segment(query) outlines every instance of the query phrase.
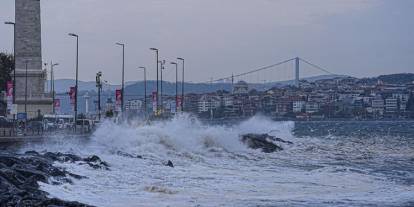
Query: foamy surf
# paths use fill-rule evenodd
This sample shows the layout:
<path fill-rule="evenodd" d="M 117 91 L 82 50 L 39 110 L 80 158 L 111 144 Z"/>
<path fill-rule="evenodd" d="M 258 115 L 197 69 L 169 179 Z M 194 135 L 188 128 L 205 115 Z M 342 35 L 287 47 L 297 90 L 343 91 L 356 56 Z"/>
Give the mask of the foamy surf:
<path fill-rule="evenodd" d="M 207 125 L 188 115 L 182 115 L 171 120 L 144 124 L 137 122 L 118 124 L 104 122 L 88 142 L 73 142 L 64 139 L 53 144 L 30 146 L 29 149 L 66 152 L 82 155 L 98 155 L 110 165 L 110 171 L 92 169 L 87 166 L 65 163 L 55 163 L 69 171 L 89 178 L 81 180 L 75 180 L 73 184 L 55 185 L 42 184 L 42 189 L 49 192 L 51 196 L 98 206 L 257 206 L 363 206 L 370 205 L 393 206 L 404 205 L 414 200 L 414 188 L 412 184 L 404 183 L 376 171 L 375 165 L 381 165 L 380 159 L 388 160 L 394 157 L 409 157 L 413 155 L 407 147 L 391 148 L 387 145 L 369 142 L 348 142 L 340 139 L 311 137 L 305 138 L 294 137 L 292 131 L 296 125 L 292 122 L 275 122 L 263 117 L 254 117 L 244 122 L 231 126 L 223 126 Z M 240 135 L 247 133 L 266 133 L 294 142 L 291 146 L 286 145 L 283 151 L 269 154 L 247 148 L 240 140 Z M 169 159 L 174 163 L 174 169 L 164 165 Z"/>

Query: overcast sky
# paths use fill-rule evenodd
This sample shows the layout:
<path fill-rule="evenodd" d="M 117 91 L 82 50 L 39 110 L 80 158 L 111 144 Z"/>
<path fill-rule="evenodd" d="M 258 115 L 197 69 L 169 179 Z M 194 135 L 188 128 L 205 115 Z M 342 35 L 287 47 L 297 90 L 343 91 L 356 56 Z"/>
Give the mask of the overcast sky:
<path fill-rule="evenodd" d="M 178 55 L 186 58 L 187 77 L 195 82 L 205 81 L 212 77 L 216 78 L 264 66 L 297 56 L 302 57 L 328 69 L 335 73 L 362 77 L 401 72 L 414 72 L 414 1 L 410 0 L 41 0 L 42 14 L 43 59 L 48 62 L 52 60 L 61 63 L 56 72 L 56 78 L 74 78 L 75 41 L 66 35 L 71 31 L 80 35 L 80 76 L 82 80 L 93 80 L 98 69 L 104 72 L 105 79 L 118 84 L 121 80 L 121 49 L 114 44 L 119 41 L 126 43 L 126 81 L 137 80 L 143 76 L 137 69 L 139 65 L 149 67 L 149 79 L 155 79 L 155 55 L 147 48 L 154 47 L 160 48 L 160 55 L 163 59 L 174 60 Z M 12 51 L 12 29 L 6 25 L 0 25 L 0 51 Z M 14 0 L 0 0 L 0 18 L 2 22 L 14 19 Z M 170 81 L 175 77 L 171 70 L 165 74 Z"/>

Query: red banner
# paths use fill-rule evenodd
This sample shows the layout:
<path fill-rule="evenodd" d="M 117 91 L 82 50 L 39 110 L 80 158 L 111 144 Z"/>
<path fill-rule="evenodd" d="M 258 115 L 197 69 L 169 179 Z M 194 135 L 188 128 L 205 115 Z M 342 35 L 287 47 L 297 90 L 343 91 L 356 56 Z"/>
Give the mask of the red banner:
<path fill-rule="evenodd" d="M 152 99 L 153 111 L 156 112 L 157 112 L 157 92 L 153 92 L 152 95 Z"/>
<path fill-rule="evenodd" d="M 13 89 L 14 91 L 13 83 L 12 81 L 8 81 L 7 84 L 6 99 L 7 97 L 7 108 L 9 112 L 12 110 L 13 100 Z"/>
<path fill-rule="evenodd" d="M 14 90 L 13 86 L 13 82 L 12 81 L 8 81 L 7 84 L 7 97 L 13 97 L 13 90 Z"/>
<path fill-rule="evenodd" d="M 117 106 L 121 106 L 122 102 L 122 90 L 118 90 L 120 89 L 116 90 L 116 104 Z"/>
<path fill-rule="evenodd" d="M 182 97 L 180 96 L 178 96 L 176 102 L 177 113 L 178 111 L 182 111 L 181 110 Z"/>
<path fill-rule="evenodd" d="M 75 105 L 76 92 L 76 88 L 74 87 L 70 87 L 69 95 L 70 97 L 70 103 L 71 105 Z"/>
<path fill-rule="evenodd" d="M 61 106 L 61 104 L 60 99 L 55 99 L 54 102 L 54 107 L 55 109 L 59 109 Z"/>

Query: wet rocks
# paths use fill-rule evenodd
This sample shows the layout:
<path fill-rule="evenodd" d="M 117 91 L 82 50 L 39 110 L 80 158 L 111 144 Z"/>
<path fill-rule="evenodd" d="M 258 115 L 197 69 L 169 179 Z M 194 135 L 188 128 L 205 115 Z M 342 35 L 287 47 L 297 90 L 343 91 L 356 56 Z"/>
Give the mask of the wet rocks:
<path fill-rule="evenodd" d="M 48 183 L 50 178 L 54 178 L 52 184 L 58 184 L 72 182 L 72 179 L 81 179 L 85 177 L 70 173 L 63 169 L 53 166 L 54 161 L 63 162 L 78 162 L 88 163 L 101 166 L 108 166 L 105 162 L 101 161 L 99 157 L 95 156 L 84 159 L 75 155 L 64 154 L 60 153 L 50 153 L 40 154 L 34 151 L 30 151 L 23 154 L 0 153 L 0 206 L 57 206 L 80 207 L 88 206 L 77 202 L 71 202 L 55 199 L 47 198 L 47 193 L 40 190 L 38 182 Z"/>
<path fill-rule="evenodd" d="M 174 168 L 174 165 L 172 161 L 171 160 L 167 160 L 169 161 L 164 165 L 172 168 Z"/>
<path fill-rule="evenodd" d="M 275 142 L 278 142 L 288 144 L 293 144 L 292 142 L 283 140 L 284 139 L 278 138 L 277 138 L 268 134 L 246 134 L 241 136 L 241 141 L 245 144 L 250 148 L 255 149 L 260 149 L 265 153 L 272 153 L 274 152 L 284 150 L 281 146 L 276 144 Z"/>

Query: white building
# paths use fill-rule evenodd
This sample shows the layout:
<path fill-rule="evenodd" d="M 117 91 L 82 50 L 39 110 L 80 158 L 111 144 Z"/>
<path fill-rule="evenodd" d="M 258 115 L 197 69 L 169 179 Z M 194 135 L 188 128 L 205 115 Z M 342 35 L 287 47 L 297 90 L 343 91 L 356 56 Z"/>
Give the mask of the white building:
<path fill-rule="evenodd" d="M 236 94 L 247 94 L 249 91 L 248 84 L 244 81 L 240 81 L 236 83 L 233 88 L 233 93 Z"/>
<path fill-rule="evenodd" d="M 388 113 L 396 113 L 398 110 L 398 99 L 394 98 L 387 98 L 385 101 L 385 111 Z"/>
<path fill-rule="evenodd" d="M 206 112 L 211 110 L 209 109 L 215 109 L 219 107 L 220 107 L 221 103 L 220 99 L 218 97 L 214 96 L 206 95 L 204 95 L 199 99 L 198 104 L 198 112 L 201 113 Z"/>
<path fill-rule="evenodd" d="M 315 102 L 307 102 L 305 108 L 306 106 L 306 113 L 313 114 L 311 113 L 315 113 L 319 111 L 319 104 Z"/>
<path fill-rule="evenodd" d="M 139 111 L 141 110 L 143 106 L 143 102 L 140 100 L 128 100 L 125 105 L 125 110 L 128 111 Z"/>
<path fill-rule="evenodd" d="M 293 111 L 294 113 L 298 113 L 302 112 L 305 108 L 306 102 L 304 101 L 294 101 L 293 104 Z"/>
<path fill-rule="evenodd" d="M 382 115 L 384 112 L 385 107 L 385 103 L 383 99 L 381 98 L 383 97 L 378 97 L 374 98 L 371 102 L 372 111 L 373 113 L 377 113 Z"/>

